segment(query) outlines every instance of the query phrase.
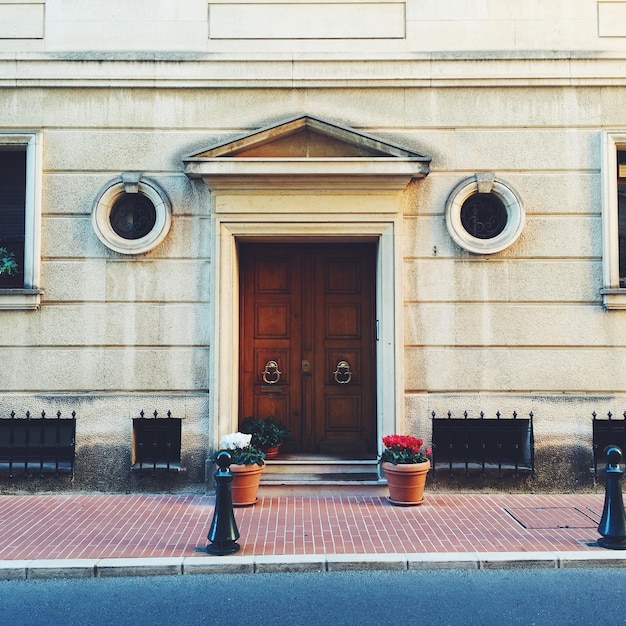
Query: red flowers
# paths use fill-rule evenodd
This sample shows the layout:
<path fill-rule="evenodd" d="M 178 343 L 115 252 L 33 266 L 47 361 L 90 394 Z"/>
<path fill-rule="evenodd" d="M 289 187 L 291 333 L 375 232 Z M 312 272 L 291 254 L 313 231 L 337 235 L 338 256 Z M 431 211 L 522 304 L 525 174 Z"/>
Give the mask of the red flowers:
<path fill-rule="evenodd" d="M 396 434 L 383 437 L 382 441 L 386 449 L 382 452 L 381 461 L 396 464 L 405 464 L 420 463 L 428 460 L 426 455 L 430 454 L 430 450 L 422 451 L 422 447 L 424 443 L 423 439 L 407 435 L 399 435 Z"/>
<path fill-rule="evenodd" d="M 404 448 L 414 453 L 418 453 L 423 445 L 424 441 L 420 438 L 416 438 L 408 435 L 389 435 L 383 438 L 383 444 L 390 449 L 394 447 Z"/>

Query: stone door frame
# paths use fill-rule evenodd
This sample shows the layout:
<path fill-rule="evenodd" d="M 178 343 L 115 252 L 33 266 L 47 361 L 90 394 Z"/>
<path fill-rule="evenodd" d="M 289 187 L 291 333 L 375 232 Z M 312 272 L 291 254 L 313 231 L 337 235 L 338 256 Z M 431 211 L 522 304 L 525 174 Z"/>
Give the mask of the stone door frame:
<path fill-rule="evenodd" d="M 396 220 L 351 222 L 339 221 L 321 224 L 317 221 L 277 222 L 271 219 L 259 221 L 242 221 L 221 216 L 215 223 L 215 258 L 213 278 L 214 325 L 211 350 L 210 379 L 210 401 L 213 429 L 211 440 L 217 443 L 220 437 L 237 429 L 238 413 L 239 295 L 238 242 L 243 240 L 270 241 L 376 241 L 378 245 L 376 265 L 377 373 L 377 438 L 379 442 L 382 435 L 395 432 L 397 425 L 403 423 L 403 406 L 404 380 L 402 362 L 402 305 L 400 277 L 396 268 L 401 268 L 401 255 L 397 245 L 399 225 Z"/>

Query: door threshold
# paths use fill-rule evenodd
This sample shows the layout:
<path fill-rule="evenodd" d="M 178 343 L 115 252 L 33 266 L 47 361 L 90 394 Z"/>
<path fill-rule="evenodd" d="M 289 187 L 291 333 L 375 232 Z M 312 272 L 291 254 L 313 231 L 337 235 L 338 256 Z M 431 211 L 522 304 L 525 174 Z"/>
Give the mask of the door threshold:
<path fill-rule="evenodd" d="M 270 464 L 279 463 L 302 463 L 321 464 L 344 463 L 355 463 L 368 464 L 377 462 L 377 456 L 374 454 L 363 454 L 351 455 L 333 454 L 287 453 L 282 453 L 274 459 L 267 459 L 266 463 Z"/>
<path fill-rule="evenodd" d="M 262 476 L 262 483 L 267 484 L 273 483 L 280 484 L 295 483 L 302 484 L 306 483 L 311 484 L 335 484 L 356 483 L 363 484 L 365 483 L 378 484 L 382 479 L 370 472 L 352 473 L 348 472 L 336 473 L 285 473 L 267 474 L 265 471 Z"/>
<path fill-rule="evenodd" d="M 282 473 L 335 475 L 340 474 L 357 474 L 361 473 L 368 474 L 373 478 L 378 478 L 379 471 L 379 465 L 376 457 L 364 458 L 342 457 L 334 455 L 308 455 L 297 454 L 289 455 L 285 454 L 273 459 L 266 460 L 265 475 Z"/>

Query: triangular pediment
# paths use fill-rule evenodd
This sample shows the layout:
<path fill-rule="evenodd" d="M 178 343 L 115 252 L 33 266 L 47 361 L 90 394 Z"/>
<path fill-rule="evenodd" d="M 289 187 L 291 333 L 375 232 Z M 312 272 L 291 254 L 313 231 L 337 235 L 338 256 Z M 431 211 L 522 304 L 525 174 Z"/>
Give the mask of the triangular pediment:
<path fill-rule="evenodd" d="M 393 158 L 415 158 L 429 163 L 430 158 L 387 141 L 308 115 L 304 115 L 283 121 L 277 124 L 259 129 L 253 132 L 214 146 L 190 157 L 188 159 L 233 158 L 297 158 L 327 159 L 384 157 Z"/>
<path fill-rule="evenodd" d="M 214 190 L 221 188 L 253 188 L 278 189 L 285 188 L 320 189 L 361 187 L 402 189 L 412 178 L 423 178 L 428 174 L 431 157 L 379 138 L 308 115 L 301 115 L 217 144 L 183 159 L 186 175 L 191 178 L 201 178 Z"/>

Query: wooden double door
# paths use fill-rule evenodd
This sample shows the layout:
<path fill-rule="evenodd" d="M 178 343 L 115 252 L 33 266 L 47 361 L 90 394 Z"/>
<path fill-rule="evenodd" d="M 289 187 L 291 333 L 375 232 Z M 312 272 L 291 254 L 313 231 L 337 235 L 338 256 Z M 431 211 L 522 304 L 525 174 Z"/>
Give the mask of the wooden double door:
<path fill-rule="evenodd" d="M 250 415 L 257 417 L 275 416 L 286 424 L 293 436 L 285 448 L 287 452 L 358 456 L 372 454 L 376 449 L 375 268 L 376 245 L 371 243 L 312 244 L 242 243 L 240 247 L 240 304 L 239 409 L 240 420 Z"/>

